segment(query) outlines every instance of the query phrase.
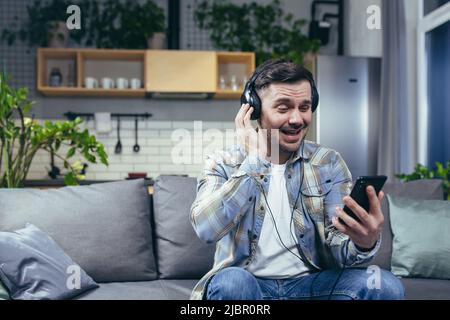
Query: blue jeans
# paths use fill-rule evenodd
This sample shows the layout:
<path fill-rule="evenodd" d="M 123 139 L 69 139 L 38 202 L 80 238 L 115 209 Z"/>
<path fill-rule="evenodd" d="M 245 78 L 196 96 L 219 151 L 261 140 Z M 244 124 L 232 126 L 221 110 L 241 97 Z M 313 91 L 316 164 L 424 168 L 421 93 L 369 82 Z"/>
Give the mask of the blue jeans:
<path fill-rule="evenodd" d="M 398 278 L 388 271 L 379 269 L 379 276 L 377 281 L 372 281 L 373 274 L 368 272 L 364 269 L 349 268 L 344 270 L 338 282 L 336 283 L 337 278 L 341 270 L 329 270 L 315 273 L 298 278 L 278 280 L 264 279 L 256 277 L 242 268 L 234 267 L 229 267 L 218 272 L 209 282 L 206 289 L 206 300 L 287 300 L 291 299 L 300 300 L 324 300 L 328 299 L 339 300 L 391 300 L 404 299 L 404 287 Z"/>

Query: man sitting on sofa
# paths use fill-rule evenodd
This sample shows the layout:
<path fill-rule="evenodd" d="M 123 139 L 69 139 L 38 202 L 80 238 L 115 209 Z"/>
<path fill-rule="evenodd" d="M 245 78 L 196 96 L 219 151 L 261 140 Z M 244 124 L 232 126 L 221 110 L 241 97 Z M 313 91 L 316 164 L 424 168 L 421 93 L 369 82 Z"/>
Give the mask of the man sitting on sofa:
<path fill-rule="evenodd" d="M 280 59 L 266 62 L 257 68 L 245 88 L 241 99 L 242 105 L 235 119 L 239 141 L 238 145 L 208 157 L 203 175 L 198 184 L 197 196 L 191 208 L 191 222 L 199 237 L 208 242 L 217 242 L 214 267 L 201 279 L 192 292 L 192 299 L 256 300 L 264 299 L 404 299 L 404 289 L 400 281 L 388 271 L 381 270 L 376 274 L 367 273 L 365 269 L 345 268 L 369 261 L 380 247 L 380 235 L 383 219 L 380 203 L 384 193 L 375 194 L 373 187 L 366 188 L 371 205 L 368 213 L 349 196 L 352 184 L 351 174 L 339 153 L 304 139 L 306 135 L 319 99 L 313 78 L 309 71 L 289 61 Z M 359 217 L 360 223 L 347 214 L 342 209 L 344 203 Z M 252 128 L 251 119 L 257 119 L 257 129 Z M 352 130 L 336 126 L 335 130 Z M 379 280 L 370 280 L 377 275 Z"/>

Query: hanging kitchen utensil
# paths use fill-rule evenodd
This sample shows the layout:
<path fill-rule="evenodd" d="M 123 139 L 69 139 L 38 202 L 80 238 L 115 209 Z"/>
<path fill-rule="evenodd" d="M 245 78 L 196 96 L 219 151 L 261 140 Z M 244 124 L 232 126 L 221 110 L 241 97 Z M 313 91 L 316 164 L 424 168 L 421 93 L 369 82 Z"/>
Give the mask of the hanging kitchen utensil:
<path fill-rule="evenodd" d="M 137 153 L 138 151 L 139 153 L 140 147 L 138 143 L 138 119 L 136 116 L 135 121 L 135 145 L 133 147 L 133 151 Z"/>
<path fill-rule="evenodd" d="M 118 117 L 117 128 L 117 133 L 118 139 L 117 143 L 115 147 L 115 154 L 120 154 L 122 151 L 122 146 L 120 138 L 120 117 Z"/>

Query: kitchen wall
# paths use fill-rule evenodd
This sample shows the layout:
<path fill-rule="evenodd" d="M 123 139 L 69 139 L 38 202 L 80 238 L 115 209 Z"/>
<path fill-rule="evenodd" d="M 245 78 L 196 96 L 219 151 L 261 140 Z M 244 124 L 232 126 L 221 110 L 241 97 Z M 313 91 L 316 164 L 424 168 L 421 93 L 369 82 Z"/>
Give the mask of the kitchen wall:
<path fill-rule="evenodd" d="M 382 57 L 382 28 L 370 30 L 367 27 L 367 21 L 369 17 L 366 9 L 370 6 L 374 6 L 381 9 L 379 17 L 381 20 L 381 10 L 382 0 L 344 0 L 345 10 L 344 18 L 345 20 L 344 27 L 344 53 L 346 56 L 357 57 Z"/>
<path fill-rule="evenodd" d="M 86 179 L 98 180 L 113 180 L 126 178 L 129 172 L 147 172 L 149 177 L 155 177 L 161 174 L 186 174 L 193 177 L 198 177 L 202 170 L 205 156 L 216 149 L 221 149 L 236 142 L 234 134 L 234 122 L 190 121 L 164 121 L 138 120 L 138 143 L 141 149 L 137 154 L 132 149 L 135 143 L 134 120 L 121 120 L 120 133 L 122 148 L 122 154 L 116 155 L 114 151 L 117 140 L 117 121 L 111 123 L 112 130 L 108 133 L 97 133 L 94 120 L 88 120 L 81 125 L 82 129 L 86 128 L 104 144 L 109 158 L 109 166 L 107 167 L 102 164 L 88 164 Z M 45 151 L 39 151 L 34 160 L 27 179 L 47 179 L 50 166 L 50 155 Z M 55 165 L 64 171 L 63 162 L 55 157 Z M 63 155 L 67 149 L 62 146 L 60 151 Z M 73 161 L 82 158 L 74 156 Z"/>
<path fill-rule="evenodd" d="M 134 145 L 132 123 L 123 122 L 123 134 L 124 154 L 120 156 L 114 155 L 113 148 L 116 142 L 115 130 L 106 135 L 98 135 L 99 139 L 105 143 L 111 164 L 107 169 L 101 166 L 91 166 L 88 170 L 88 179 L 115 179 L 122 178 L 130 171 L 147 171 L 151 177 L 161 173 L 186 173 L 195 177 L 200 171 L 201 165 L 175 165 L 169 161 L 170 149 L 174 142 L 169 139 L 171 131 L 182 126 L 191 127 L 195 121 L 202 121 L 207 128 L 214 127 L 221 131 L 234 126 L 233 120 L 239 108 L 239 102 L 235 100 L 161 100 L 132 98 L 45 97 L 36 91 L 36 51 L 18 40 L 12 47 L 0 42 L 0 68 L 11 74 L 13 86 L 27 86 L 30 90 L 30 98 L 36 101 L 32 113 L 38 119 L 64 119 L 63 114 L 68 111 L 88 113 L 102 112 L 121 113 L 135 113 L 150 112 L 154 116 L 139 128 L 143 149 L 139 154 L 133 154 L 130 148 Z M 181 49 L 211 50 L 212 46 L 208 37 L 208 32 L 198 30 L 193 20 L 194 8 L 198 0 L 182 0 L 180 43 Z M 27 15 L 26 6 L 33 0 L 1 0 L 0 5 L 0 30 L 15 23 L 20 24 Z M 280 0 L 286 12 L 292 13 L 295 18 L 310 19 L 311 6 L 312 0 Z M 49 157 L 45 154 L 39 154 L 33 165 L 29 178 L 45 178 L 49 163 Z M 331 20 L 333 26 L 330 36 L 330 43 L 325 47 L 321 47 L 320 54 L 336 55 L 337 51 L 337 20 Z M 322 17 L 324 13 L 336 13 L 336 7 L 326 5 L 317 7 L 317 18 Z M 167 11 L 167 0 L 154 0 L 161 6 Z M 364 48 L 370 39 L 359 39 L 358 46 Z M 235 3 L 248 3 L 252 0 L 231 0 Z M 94 125 L 91 121 L 86 124 L 95 134 Z M 261 0 L 257 3 L 268 3 L 272 0 Z M 307 23 L 304 28 L 305 33 L 309 32 Z M 360 0 L 347 0 L 355 3 Z M 16 15 L 19 21 L 14 21 Z"/>
<path fill-rule="evenodd" d="M 62 119 L 64 113 L 70 110 L 76 112 L 149 112 L 153 114 L 153 121 L 173 121 L 196 120 L 221 121 L 232 121 L 239 107 L 238 101 L 175 100 L 157 100 L 133 98 L 134 99 L 119 98 L 45 97 L 36 91 L 36 52 L 20 41 L 16 41 L 13 46 L 9 46 L 5 43 L 0 43 L 0 68 L 8 72 L 12 77 L 12 85 L 17 87 L 22 86 L 28 86 L 30 98 L 36 101 L 32 112 L 38 118 L 57 118 Z M 27 5 L 33 2 L 32 0 L 1 0 L 0 5 L 0 31 L 15 24 L 20 26 L 22 21 L 27 17 Z M 211 47 L 207 34 L 199 32 L 196 38 L 183 33 L 187 42 L 181 42 L 190 46 L 181 49 L 201 49 L 205 47 Z M 192 19 L 194 0 L 183 1 L 183 17 Z M 183 30 L 192 32 L 197 30 L 192 21 L 189 25 L 185 25 Z M 167 0 L 155 0 L 156 3 L 167 10 Z M 16 15 L 19 21 L 14 21 Z"/>
<path fill-rule="evenodd" d="M 0 68 L 11 74 L 13 86 L 27 86 L 30 90 L 30 97 L 36 101 L 33 113 L 38 118 L 63 118 L 63 114 L 69 110 L 77 112 L 152 112 L 154 121 L 173 121 L 194 120 L 217 121 L 232 121 L 239 107 L 238 101 L 214 100 L 210 101 L 200 100 L 163 100 L 111 98 L 98 98 L 44 97 L 36 91 L 36 76 L 35 72 L 36 60 L 36 53 L 25 44 L 17 40 L 13 46 L 9 46 L 5 43 L 0 43 Z M 204 50 L 213 49 L 206 32 L 198 29 L 193 20 L 193 16 L 196 0 L 182 0 L 181 5 L 181 49 L 199 49 Z M 26 6 L 33 0 L 1 0 L 0 5 L 0 29 L 20 24 L 27 16 Z M 282 3 L 285 11 L 293 14 L 295 18 L 310 19 L 310 12 L 312 0 L 283 0 Z M 333 27 L 330 36 L 330 43 L 325 47 L 321 48 L 320 54 L 337 54 L 337 29 L 335 20 L 331 20 Z M 357 16 L 364 14 L 362 6 L 354 6 L 360 0 L 346 0 L 345 4 L 348 8 L 352 8 Z M 335 6 L 324 5 L 317 8 L 316 18 L 322 17 L 325 12 L 336 13 Z M 361 38 L 358 42 L 357 47 L 365 47 L 372 42 L 370 37 L 364 42 Z M 155 0 L 157 4 L 164 8 L 167 13 L 167 0 Z M 232 0 L 236 3 L 247 3 L 251 0 Z M 257 3 L 268 3 L 272 0 L 262 0 Z M 304 29 L 306 34 L 308 30 L 307 24 Z M 14 21 L 16 15 L 18 20 Z"/>

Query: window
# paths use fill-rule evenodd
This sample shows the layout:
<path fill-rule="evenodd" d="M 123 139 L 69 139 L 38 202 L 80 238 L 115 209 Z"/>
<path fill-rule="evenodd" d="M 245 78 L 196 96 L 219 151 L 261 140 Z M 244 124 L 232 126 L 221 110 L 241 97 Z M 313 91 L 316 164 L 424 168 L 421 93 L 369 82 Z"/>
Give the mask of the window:
<path fill-rule="evenodd" d="M 426 33 L 425 37 L 426 55 L 428 70 L 427 78 L 428 104 L 429 109 L 428 126 L 428 163 L 432 166 L 437 161 L 444 163 L 450 159 L 450 90 L 448 90 L 450 83 L 450 20 L 446 23 Z"/>
<path fill-rule="evenodd" d="M 418 161 L 431 169 L 436 161 L 443 162 L 450 160 L 450 92 L 449 88 L 450 80 L 450 1 L 438 1 L 427 0 L 419 2 L 419 18 L 417 32 L 417 60 L 418 64 L 417 85 L 417 105 Z M 434 10 L 425 15 L 428 10 Z"/>
<path fill-rule="evenodd" d="M 424 15 L 426 15 L 442 6 L 448 2 L 450 2 L 450 0 L 423 0 L 424 11 Z"/>

